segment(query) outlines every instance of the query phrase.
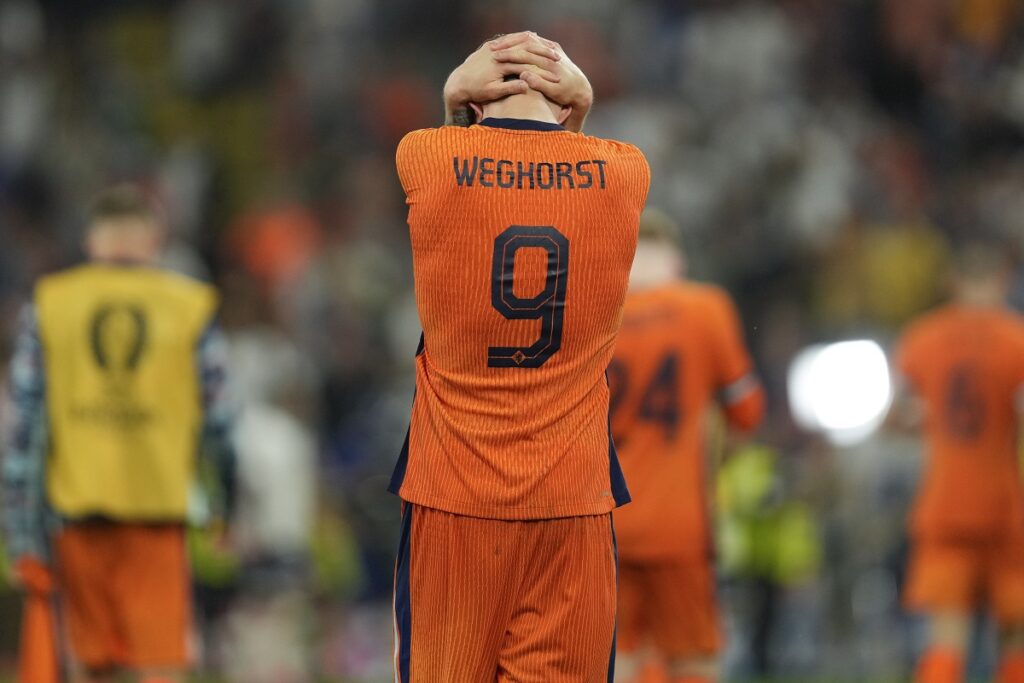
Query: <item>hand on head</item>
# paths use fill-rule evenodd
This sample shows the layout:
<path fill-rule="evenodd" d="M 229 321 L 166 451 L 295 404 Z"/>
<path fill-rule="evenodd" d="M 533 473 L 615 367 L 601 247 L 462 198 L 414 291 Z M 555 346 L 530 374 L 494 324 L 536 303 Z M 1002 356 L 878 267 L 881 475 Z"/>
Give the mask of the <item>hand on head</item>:
<path fill-rule="evenodd" d="M 555 104 L 571 109 L 564 127 L 575 132 L 580 130 L 593 101 L 592 89 L 585 75 L 568 57 L 558 44 L 529 31 L 505 35 L 486 42 L 450 75 L 444 90 L 447 124 L 467 125 L 473 120 L 467 108 L 472 103 L 480 106 L 532 90 L 536 91 Z M 506 81 L 509 76 L 519 77 Z"/>

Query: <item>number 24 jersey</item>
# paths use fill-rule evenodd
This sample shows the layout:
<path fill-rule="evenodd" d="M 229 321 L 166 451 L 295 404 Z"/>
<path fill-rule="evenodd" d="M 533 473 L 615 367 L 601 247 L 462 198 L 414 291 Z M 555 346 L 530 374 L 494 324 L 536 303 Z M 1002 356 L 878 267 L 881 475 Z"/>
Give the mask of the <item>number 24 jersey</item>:
<path fill-rule="evenodd" d="M 486 119 L 480 126 L 419 130 L 406 135 L 397 149 L 397 169 L 407 198 L 417 303 L 424 337 L 416 361 L 416 388 L 409 433 L 390 488 L 408 502 L 463 515 L 500 519 L 540 519 L 605 513 L 629 500 L 610 438 L 608 424 L 609 392 L 605 372 L 612 356 L 637 239 L 638 221 L 648 192 L 650 173 L 644 156 L 632 145 L 571 133 L 553 124 L 513 119 Z"/>

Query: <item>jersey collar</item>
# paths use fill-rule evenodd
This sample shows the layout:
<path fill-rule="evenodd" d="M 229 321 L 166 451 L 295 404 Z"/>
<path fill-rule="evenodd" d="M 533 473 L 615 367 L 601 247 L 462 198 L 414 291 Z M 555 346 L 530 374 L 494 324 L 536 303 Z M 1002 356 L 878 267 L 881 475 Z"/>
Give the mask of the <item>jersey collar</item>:
<path fill-rule="evenodd" d="M 563 131 L 566 129 L 559 124 L 534 120 L 510 118 L 498 118 L 490 117 L 481 121 L 479 125 L 491 127 L 518 130 L 545 131 Z"/>

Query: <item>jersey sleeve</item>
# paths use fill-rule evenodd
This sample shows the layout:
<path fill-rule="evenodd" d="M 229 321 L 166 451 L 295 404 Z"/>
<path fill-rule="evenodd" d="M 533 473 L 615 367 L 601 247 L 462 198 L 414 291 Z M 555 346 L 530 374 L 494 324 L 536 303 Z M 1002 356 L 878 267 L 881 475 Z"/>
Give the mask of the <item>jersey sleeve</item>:
<path fill-rule="evenodd" d="M 728 386 L 752 370 L 752 362 L 746 348 L 739 316 L 734 304 L 725 292 L 715 291 L 710 301 L 709 311 L 713 334 L 715 338 L 712 345 L 715 350 L 715 361 L 716 377 L 720 387 Z"/>
<path fill-rule="evenodd" d="M 763 417 L 765 406 L 763 389 L 755 373 L 752 360 L 746 346 L 739 315 L 730 297 L 724 291 L 715 291 L 711 299 L 710 319 L 713 338 L 711 346 L 713 350 L 718 397 L 729 421 L 734 427 L 744 430 L 750 430 L 757 426 Z"/>
<path fill-rule="evenodd" d="M 635 198 L 638 203 L 636 208 L 641 211 L 644 207 L 649 193 L 651 178 L 650 168 L 645 156 L 636 146 L 625 143 L 618 143 L 623 145 L 623 155 L 625 160 L 626 176 L 626 191 L 629 196 Z"/>
<path fill-rule="evenodd" d="M 423 188 L 425 175 L 428 171 L 430 154 L 437 148 L 435 141 L 437 129 L 424 129 L 410 132 L 400 141 L 396 151 L 396 167 L 400 182 L 410 203 L 417 191 Z"/>

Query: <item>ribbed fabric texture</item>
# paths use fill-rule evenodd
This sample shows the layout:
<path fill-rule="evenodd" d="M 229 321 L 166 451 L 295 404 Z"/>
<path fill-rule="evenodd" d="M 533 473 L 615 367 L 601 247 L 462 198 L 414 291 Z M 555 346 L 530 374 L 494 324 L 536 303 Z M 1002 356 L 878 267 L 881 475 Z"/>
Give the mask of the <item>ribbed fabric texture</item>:
<path fill-rule="evenodd" d="M 411 531 L 407 541 L 408 580 L 411 609 L 411 629 L 400 634 L 409 650 L 408 680 L 414 683 L 479 683 L 487 681 L 563 683 L 602 682 L 608 680 L 615 614 L 616 571 L 610 514 L 539 521 L 514 521 L 471 518 L 412 505 Z"/>
<path fill-rule="evenodd" d="M 753 367 L 734 305 L 727 294 L 717 287 L 681 282 L 631 293 L 626 299 L 625 316 L 609 375 L 612 389 L 612 432 L 634 502 L 616 513 L 616 528 L 622 562 L 678 560 L 707 560 L 711 555 L 706 485 L 704 428 L 707 410 L 718 392 L 738 379 L 750 375 Z M 761 397 L 761 388 L 753 382 L 751 397 Z"/>
<path fill-rule="evenodd" d="M 636 242 L 639 216 L 648 192 L 649 170 L 643 155 L 634 146 L 561 131 L 510 130 L 476 126 L 415 131 L 404 138 L 397 151 L 397 169 L 407 196 L 417 302 L 424 333 L 424 352 L 418 356 L 407 466 L 398 494 L 406 501 L 461 514 L 498 519 L 535 519 L 606 513 L 629 496 L 612 485 L 607 418 L 608 394 L 604 373 L 611 358 Z"/>

